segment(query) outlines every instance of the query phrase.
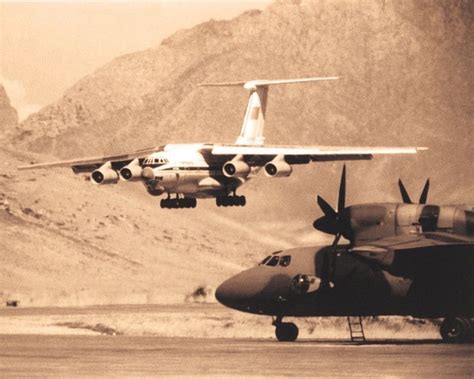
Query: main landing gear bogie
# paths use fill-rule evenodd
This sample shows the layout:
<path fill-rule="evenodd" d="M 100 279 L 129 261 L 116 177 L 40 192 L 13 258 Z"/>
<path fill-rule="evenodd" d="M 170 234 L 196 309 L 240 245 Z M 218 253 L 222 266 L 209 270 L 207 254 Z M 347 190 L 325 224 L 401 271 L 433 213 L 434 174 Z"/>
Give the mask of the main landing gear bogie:
<path fill-rule="evenodd" d="M 220 207 L 221 206 L 227 207 L 228 206 L 245 206 L 246 204 L 246 200 L 245 196 L 239 196 L 235 195 L 233 196 L 222 196 L 216 197 L 216 205 Z"/>
<path fill-rule="evenodd" d="M 195 208 L 197 205 L 197 200 L 194 198 L 169 198 L 165 199 L 161 199 L 160 204 L 161 208 L 173 209 L 184 208 Z"/>
<path fill-rule="evenodd" d="M 446 317 L 441 324 L 440 329 L 440 333 L 442 337 L 444 342 L 451 343 L 461 343 L 472 342 L 474 338 L 474 320 L 469 318 L 461 317 Z"/>
<path fill-rule="evenodd" d="M 275 327 L 275 334 L 278 341 L 283 342 L 293 342 L 297 339 L 299 331 L 298 327 L 294 323 L 288 322 L 282 322 L 282 317 L 278 317 L 272 322 Z"/>

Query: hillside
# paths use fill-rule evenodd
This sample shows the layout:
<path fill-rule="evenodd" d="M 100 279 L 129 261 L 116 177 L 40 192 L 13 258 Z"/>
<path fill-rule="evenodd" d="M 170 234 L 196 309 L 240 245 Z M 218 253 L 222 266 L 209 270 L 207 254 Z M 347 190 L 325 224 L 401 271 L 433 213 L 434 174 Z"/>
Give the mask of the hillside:
<path fill-rule="evenodd" d="M 212 21 L 178 32 L 151 49 L 119 57 L 74 84 L 57 103 L 49 105 L 14 128 L 10 147 L 0 150 L 2 160 L 0 190 L 3 207 L 0 232 L 2 279 L 1 287 L 8 296 L 18 293 L 33 304 L 62 303 L 158 302 L 181 298 L 199 284 L 215 286 L 221 280 L 261 258 L 268 250 L 326 240 L 311 229 L 311 221 L 320 214 L 313 200 L 318 192 L 334 205 L 341 164 L 324 164 L 298 167 L 289 179 L 256 178 L 240 191 L 248 197 L 248 206 L 242 209 L 217 209 L 212 201 L 202 201 L 194 211 L 165 211 L 158 208 L 157 199 L 149 197 L 138 184 L 97 187 L 66 170 L 16 172 L 18 163 L 123 151 L 165 143 L 207 141 L 232 142 L 238 135 L 247 94 L 241 89 L 199 88 L 199 82 L 326 75 L 341 75 L 339 82 L 272 87 L 267 110 L 266 143 L 346 145 L 427 145 L 431 150 L 416 157 L 379 158 L 371 162 L 352 162 L 348 165 L 348 203 L 399 200 L 396 182 L 401 175 L 416 198 L 427 175 L 432 178 L 431 202 L 473 203 L 472 143 L 474 135 L 472 99 L 474 91 L 472 78 L 474 2 L 468 1 L 379 1 L 369 2 L 283 1 L 272 4 L 265 11 L 249 11 L 230 21 Z"/>
<path fill-rule="evenodd" d="M 0 139 L 4 138 L 9 132 L 14 131 L 18 124 L 18 115 L 16 109 L 11 105 L 10 100 L 5 90 L 4 86 L 0 82 L 0 131 L 1 129 Z"/>

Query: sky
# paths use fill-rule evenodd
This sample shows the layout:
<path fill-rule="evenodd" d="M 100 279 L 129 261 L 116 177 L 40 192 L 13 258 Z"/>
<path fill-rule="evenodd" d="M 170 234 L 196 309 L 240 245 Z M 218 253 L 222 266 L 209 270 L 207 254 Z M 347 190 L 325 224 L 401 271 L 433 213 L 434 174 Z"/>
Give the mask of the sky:
<path fill-rule="evenodd" d="M 171 0 L 128 2 L 120 1 L 95 2 L 85 1 L 41 2 L 7 2 L 0 0 L 0 82 L 4 85 L 12 104 L 17 109 L 21 121 L 42 107 L 60 98 L 64 91 L 80 79 L 118 56 L 158 45 L 164 39 L 179 29 L 188 28 L 211 19 L 230 19 L 249 9 L 264 9 L 272 0 L 189 0 L 181 1 Z"/>

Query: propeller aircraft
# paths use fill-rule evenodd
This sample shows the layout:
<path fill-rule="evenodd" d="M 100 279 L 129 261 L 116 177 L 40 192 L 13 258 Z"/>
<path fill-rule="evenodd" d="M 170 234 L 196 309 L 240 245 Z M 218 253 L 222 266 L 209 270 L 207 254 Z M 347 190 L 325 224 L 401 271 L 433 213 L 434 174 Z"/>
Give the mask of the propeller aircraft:
<path fill-rule="evenodd" d="M 275 85 L 333 80 L 339 77 L 315 77 L 309 78 L 286 80 L 255 80 L 243 82 L 204 83 L 200 86 L 218 87 L 223 86 L 243 86 L 250 93 L 240 135 L 234 144 L 199 143 L 195 144 L 170 144 L 144 149 L 123 154 L 68 160 L 49 163 L 42 163 L 19 167 L 19 169 L 32 169 L 56 167 L 71 167 L 74 173 L 87 173 L 94 184 L 116 184 L 121 180 L 127 182 L 141 182 L 151 196 L 168 195 L 160 201 L 161 208 L 196 208 L 198 198 L 215 198 L 217 206 L 244 206 L 247 198 L 236 194 L 237 189 L 263 169 L 268 177 L 288 177 L 293 171 L 292 165 L 342 160 L 367 160 L 378 154 L 412 154 L 427 148 L 413 147 L 348 147 L 264 145 L 264 127 L 269 87 Z"/>
<path fill-rule="evenodd" d="M 317 201 L 324 215 L 316 220 L 313 225 L 316 229 L 335 236 L 332 246 L 316 246 L 297 248 L 276 252 L 264 259 L 258 266 L 240 273 L 221 284 L 216 291 L 216 299 L 224 305 L 237 310 L 256 314 L 273 316 L 276 336 L 279 341 L 295 341 L 299 330 L 293 322 L 283 322 L 283 317 L 405 315 L 421 318 L 444 318 L 439 330 L 444 341 L 463 342 L 474 338 L 474 206 L 440 206 L 427 203 L 429 184 L 427 180 L 418 204 L 413 204 L 402 182 L 398 181 L 404 203 L 371 203 L 345 206 L 346 184 L 346 171 L 344 166 L 340 185 L 337 211 L 319 195 Z M 350 243 L 339 245 L 340 237 L 345 237 Z"/>

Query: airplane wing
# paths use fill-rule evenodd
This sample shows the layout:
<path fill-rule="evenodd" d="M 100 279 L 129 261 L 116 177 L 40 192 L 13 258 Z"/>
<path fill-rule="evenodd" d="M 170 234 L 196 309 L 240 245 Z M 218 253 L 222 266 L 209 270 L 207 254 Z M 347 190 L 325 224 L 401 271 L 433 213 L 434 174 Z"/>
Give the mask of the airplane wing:
<path fill-rule="evenodd" d="M 421 272 L 428 270 L 438 273 L 447 268 L 448 266 L 457 270 L 465 270 L 467 266 L 474 268 L 474 237 L 467 237 L 450 233 L 436 232 L 431 233 L 425 233 L 418 235 L 403 235 L 385 238 L 356 246 L 349 251 L 364 260 L 368 260 L 380 265 L 394 275 L 412 278 Z"/>
<path fill-rule="evenodd" d="M 292 164 L 297 163 L 308 163 L 312 161 L 358 160 L 363 160 L 372 159 L 373 155 L 384 154 L 414 154 L 422 150 L 428 149 L 424 147 L 356 147 L 334 146 L 272 146 L 268 145 L 262 146 L 217 145 L 212 148 L 212 155 L 238 155 L 267 158 L 267 160 L 279 155 L 285 157 L 288 163 Z"/>
<path fill-rule="evenodd" d="M 71 167 L 75 173 L 84 172 L 91 172 L 98 168 L 107 162 L 111 162 L 112 166 L 116 169 L 123 167 L 134 159 L 141 159 L 154 152 L 159 151 L 163 147 L 153 147 L 149 148 L 143 149 L 129 153 L 117 155 L 108 155 L 67 160 L 58 161 L 47 163 L 32 164 L 18 167 L 19 170 L 23 170 L 58 167 Z"/>

